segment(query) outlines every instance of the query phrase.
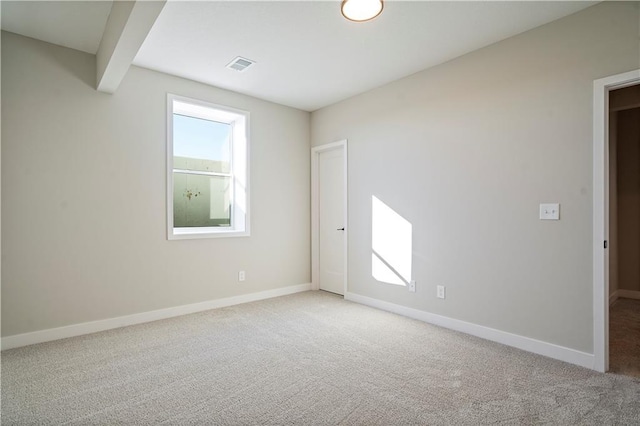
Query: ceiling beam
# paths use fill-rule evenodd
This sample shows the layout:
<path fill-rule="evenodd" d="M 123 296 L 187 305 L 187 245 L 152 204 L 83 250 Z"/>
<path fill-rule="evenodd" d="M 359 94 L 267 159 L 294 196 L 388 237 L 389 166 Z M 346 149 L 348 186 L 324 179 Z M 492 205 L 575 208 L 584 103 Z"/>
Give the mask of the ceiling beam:
<path fill-rule="evenodd" d="M 114 1 L 96 57 L 97 72 L 96 87 L 99 92 L 114 93 L 123 79 L 142 44 L 146 38 L 156 20 L 166 3 L 166 0 L 156 1 Z"/>

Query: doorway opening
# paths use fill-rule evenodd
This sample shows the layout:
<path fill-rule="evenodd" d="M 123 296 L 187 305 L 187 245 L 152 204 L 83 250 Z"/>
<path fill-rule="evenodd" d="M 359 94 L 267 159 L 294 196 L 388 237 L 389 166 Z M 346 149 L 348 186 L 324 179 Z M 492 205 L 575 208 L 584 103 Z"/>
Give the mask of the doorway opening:
<path fill-rule="evenodd" d="M 610 146 L 618 128 L 613 121 L 618 119 L 620 93 L 624 93 L 624 97 L 637 90 L 636 86 L 640 85 L 640 69 L 608 77 L 594 81 L 593 162 L 593 301 L 594 369 L 603 372 L 608 371 L 610 366 L 610 302 L 621 295 L 619 287 L 620 269 L 620 227 L 618 177 L 619 161 L 611 162 L 621 157 L 617 151 L 620 145 Z M 626 102 L 625 110 L 634 108 L 633 102 Z M 620 92 L 616 91 L 631 87 L 630 91 Z M 612 241 L 616 246 L 612 254 L 611 245 Z M 636 265 L 640 264 L 640 259 L 636 259 Z M 611 179 L 614 172 L 617 179 Z M 640 101 L 635 106 L 640 107 Z"/>
<path fill-rule="evenodd" d="M 609 372 L 640 377 L 640 84 L 612 90 L 609 94 L 609 243 Z"/>

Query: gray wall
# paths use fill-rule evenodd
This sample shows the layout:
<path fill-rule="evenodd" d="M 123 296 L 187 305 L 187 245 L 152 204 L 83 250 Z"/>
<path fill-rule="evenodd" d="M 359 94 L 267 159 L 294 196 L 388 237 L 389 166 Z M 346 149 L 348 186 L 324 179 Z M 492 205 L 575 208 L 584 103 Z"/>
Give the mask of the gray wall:
<path fill-rule="evenodd" d="M 639 68 L 639 26 L 638 3 L 603 3 L 470 54 L 312 113 L 312 146 L 347 138 L 349 142 L 349 292 L 371 297 L 592 353 L 592 292 L 592 80 Z M 413 276 L 417 283 L 417 293 L 409 293 L 406 288 L 377 282 L 371 276 L 371 199 L 373 194 L 413 224 Z M 561 221 L 539 221 L 538 208 L 541 202 L 561 202 Z M 435 299 L 436 285 L 447 286 L 447 299 Z"/>
<path fill-rule="evenodd" d="M 310 282 L 310 218 L 309 113 L 300 111 L 175 77 L 132 66 L 118 91 L 113 95 L 95 92 L 95 56 L 4 32 L 2 36 L 2 336 L 11 335 Z M 251 112 L 251 237 L 166 241 L 166 96 L 168 92 L 246 110 Z M 242 269 L 248 274 L 246 282 L 237 283 L 237 272 Z"/>

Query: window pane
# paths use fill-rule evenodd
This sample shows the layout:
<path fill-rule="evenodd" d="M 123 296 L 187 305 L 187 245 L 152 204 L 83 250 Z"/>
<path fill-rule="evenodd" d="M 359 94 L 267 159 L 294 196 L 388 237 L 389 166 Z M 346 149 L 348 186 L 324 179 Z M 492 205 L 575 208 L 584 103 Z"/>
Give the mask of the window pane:
<path fill-rule="evenodd" d="M 226 173 L 230 173 L 231 131 L 231 125 L 177 114 L 173 114 L 173 141 L 174 169 L 180 169 Z"/>
<path fill-rule="evenodd" d="M 229 227 L 231 223 L 231 177 L 197 175 L 174 172 L 173 177 L 174 184 L 173 197 L 174 227 Z"/>

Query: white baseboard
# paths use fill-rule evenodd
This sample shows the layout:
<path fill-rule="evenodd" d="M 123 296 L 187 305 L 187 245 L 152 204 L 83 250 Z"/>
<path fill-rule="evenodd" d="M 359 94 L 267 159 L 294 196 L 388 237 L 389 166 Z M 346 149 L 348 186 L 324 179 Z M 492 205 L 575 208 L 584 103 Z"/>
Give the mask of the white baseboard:
<path fill-rule="evenodd" d="M 609 305 L 611 306 L 619 297 L 619 291 L 617 290 L 610 294 L 609 299 Z"/>
<path fill-rule="evenodd" d="M 442 327 L 454 330 L 513 347 L 587 368 L 594 369 L 594 355 L 565 347 L 479 325 L 411 308 L 347 292 L 344 299 L 398 314 Z"/>
<path fill-rule="evenodd" d="M 640 291 L 628 290 L 626 290 L 620 289 L 616 291 L 617 295 L 618 298 L 639 299 L 640 301 Z"/>
<path fill-rule="evenodd" d="M 248 294 L 162 309 L 124 316 L 66 326 L 10 336 L 3 337 L 0 343 L 2 350 L 9 349 L 71 337 L 83 335 L 132 325 L 154 321 L 224 307 L 282 296 L 311 290 L 311 283 L 303 284 Z"/>

